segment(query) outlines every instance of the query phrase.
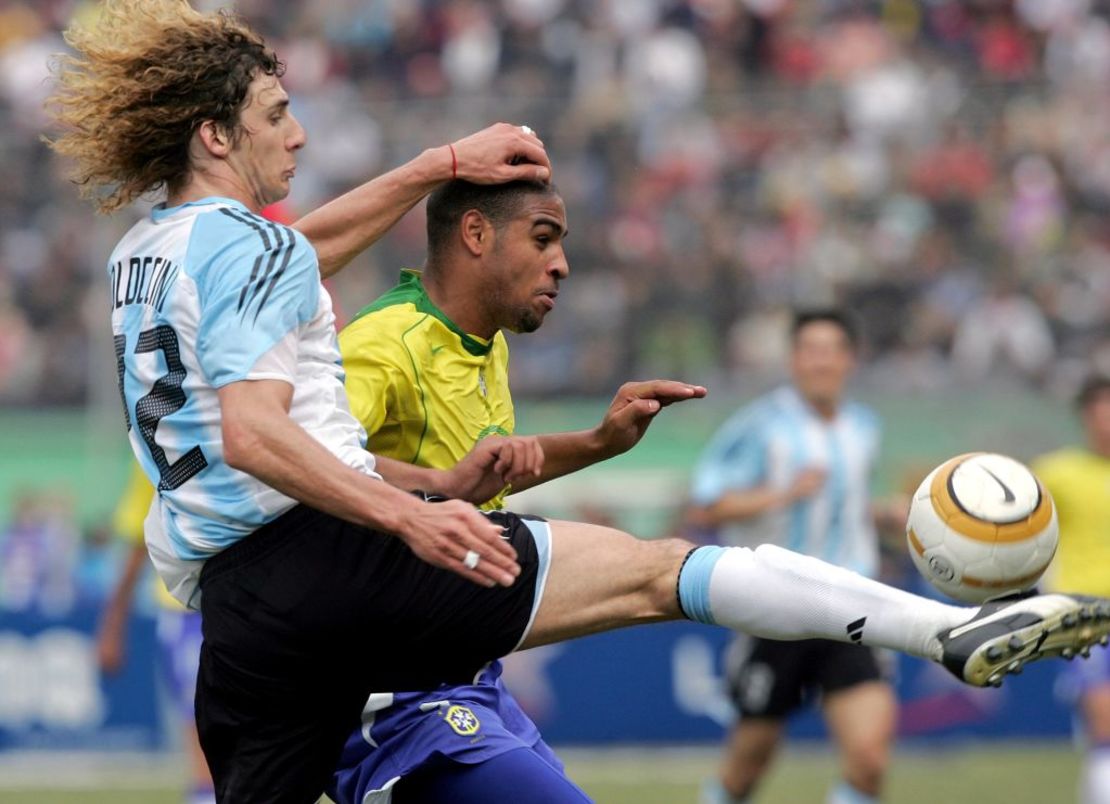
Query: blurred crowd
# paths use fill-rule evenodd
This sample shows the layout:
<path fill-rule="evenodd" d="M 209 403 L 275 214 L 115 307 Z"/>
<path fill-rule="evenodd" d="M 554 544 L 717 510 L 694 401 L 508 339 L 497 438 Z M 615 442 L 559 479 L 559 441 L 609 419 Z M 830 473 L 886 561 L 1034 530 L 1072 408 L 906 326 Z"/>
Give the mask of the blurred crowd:
<path fill-rule="evenodd" d="M 735 386 L 768 377 L 782 366 L 791 307 L 843 302 L 862 318 L 868 349 L 863 381 L 894 392 L 916 393 L 990 380 L 1028 384 L 1066 394 L 1092 365 L 1110 371 L 1110 2 L 1095 0 L 338 0 L 327 3 L 240 0 L 235 7 L 265 33 L 289 67 L 285 83 L 309 135 L 289 202 L 296 214 L 420 152 L 500 119 L 530 125 L 545 140 L 568 208 L 570 276 L 541 337 L 514 343 L 514 381 L 519 394 L 606 393 L 631 376 L 666 375 Z M 71 19 L 95 16 L 95 3 L 72 0 L 0 0 L 0 372 L 0 404 L 77 404 L 89 400 L 98 359 L 89 352 L 111 346 L 97 331 L 106 297 L 101 273 L 111 244 L 142 207 L 101 222 L 82 204 L 42 142 L 49 55 L 64 48 L 60 32 Z M 423 224 L 417 212 L 338 280 L 333 295 L 349 315 L 393 283 L 398 269 L 422 262 Z"/>
<path fill-rule="evenodd" d="M 10 612 L 30 612 L 53 617 L 63 616 L 78 608 L 98 609 L 113 588 L 125 557 L 126 548 L 106 524 L 98 523 L 83 529 L 77 523 L 72 496 L 58 487 L 44 488 L 25 487 L 12 491 L 8 500 L 10 510 L 6 521 L 0 522 L 0 619 Z"/>

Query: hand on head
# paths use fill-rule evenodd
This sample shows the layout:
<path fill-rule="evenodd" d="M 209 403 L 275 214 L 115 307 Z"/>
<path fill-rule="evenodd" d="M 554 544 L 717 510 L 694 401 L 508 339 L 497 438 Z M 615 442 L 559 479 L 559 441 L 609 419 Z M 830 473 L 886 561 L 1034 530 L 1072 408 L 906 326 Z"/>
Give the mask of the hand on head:
<path fill-rule="evenodd" d="M 520 180 L 547 182 L 551 177 L 551 165 L 541 140 L 530 127 L 513 125 L 506 123 L 498 123 L 452 143 L 454 162 L 454 177 L 478 184 L 494 184 Z"/>

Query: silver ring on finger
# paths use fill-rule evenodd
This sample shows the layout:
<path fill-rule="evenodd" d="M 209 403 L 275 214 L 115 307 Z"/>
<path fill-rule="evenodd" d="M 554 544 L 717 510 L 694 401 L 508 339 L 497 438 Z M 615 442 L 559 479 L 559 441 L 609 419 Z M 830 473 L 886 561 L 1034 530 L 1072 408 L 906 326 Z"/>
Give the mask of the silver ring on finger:
<path fill-rule="evenodd" d="M 468 550 L 462 562 L 466 568 L 472 570 L 476 569 L 480 561 L 480 554 L 474 550 Z"/>
<path fill-rule="evenodd" d="M 519 127 L 523 133 L 527 135 L 530 134 L 535 134 L 533 129 L 527 125 L 523 125 Z"/>

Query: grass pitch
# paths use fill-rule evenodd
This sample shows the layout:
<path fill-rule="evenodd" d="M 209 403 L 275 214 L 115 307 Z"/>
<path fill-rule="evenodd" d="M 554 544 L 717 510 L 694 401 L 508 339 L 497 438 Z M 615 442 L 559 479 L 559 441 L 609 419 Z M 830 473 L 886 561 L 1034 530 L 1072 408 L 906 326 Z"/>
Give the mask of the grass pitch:
<path fill-rule="evenodd" d="M 892 804 L 1063 804 L 1074 801 L 1080 757 L 1069 745 L 1058 743 L 1039 745 L 1002 745 L 995 743 L 948 746 L 942 749 L 903 748 L 896 754 L 884 800 Z M 7 757 L 0 761 L 0 804 L 181 804 L 179 770 L 171 760 L 68 759 Z M 713 772 L 717 757 L 715 748 L 681 749 L 628 748 L 560 751 L 572 777 L 600 804 L 696 804 L 699 783 Z M 785 750 L 756 800 L 763 804 L 811 804 L 824 801 L 829 786 L 837 777 L 835 758 L 822 748 Z"/>

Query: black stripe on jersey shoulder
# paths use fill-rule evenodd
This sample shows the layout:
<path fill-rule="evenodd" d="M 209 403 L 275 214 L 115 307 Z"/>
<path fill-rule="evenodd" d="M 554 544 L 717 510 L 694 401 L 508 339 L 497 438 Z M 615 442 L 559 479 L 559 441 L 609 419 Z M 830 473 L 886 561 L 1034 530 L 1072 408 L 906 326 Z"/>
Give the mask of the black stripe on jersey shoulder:
<path fill-rule="evenodd" d="M 226 216 L 253 229 L 262 240 L 264 252 L 269 252 L 268 260 L 265 253 L 259 254 L 255 260 L 249 277 L 240 292 L 236 311 L 245 316 L 265 286 L 266 290 L 256 309 L 254 317 L 255 322 L 269 297 L 274 287 L 287 268 L 296 242 L 294 234 L 290 228 L 257 215 L 221 206 L 218 210 Z M 265 270 L 258 276 L 264 259 L 266 260 Z M 279 259 L 281 259 L 280 267 L 273 273 Z"/>
<path fill-rule="evenodd" d="M 239 297 L 236 312 L 242 312 L 248 291 L 251 284 L 255 281 L 265 253 L 264 251 L 255 258 L 250 275 L 247 282 L 242 287 Z"/>
<path fill-rule="evenodd" d="M 253 284 L 249 296 L 246 301 L 244 308 L 244 314 L 260 293 L 262 288 L 273 271 L 276 263 L 283 247 L 288 248 L 292 245 L 292 239 L 287 246 L 285 243 L 280 230 L 275 229 L 274 232 L 276 243 L 274 249 L 270 251 L 266 267 L 263 273 L 255 283 L 253 274 L 247 285 Z"/>
<path fill-rule="evenodd" d="M 272 222 L 260 217 L 254 215 L 250 213 L 246 213 L 226 207 L 221 207 L 217 210 L 222 214 L 238 222 L 246 225 L 253 229 L 262 239 L 264 249 L 268 251 L 273 247 L 267 234 L 267 228 L 272 230 L 273 226 Z"/>
<path fill-rule="evenodd" d="M 257 321 L 259 315 L 269 299 L 274 287 L 285 271 L 289 264 L 295 243 L 292 238 L 284 250 L 282 262 L 280 267 L 270 280 L 269 284 L 259 303 L 254 316 L 254 321 Z M 262 281 L 260 280 L 259 287 Z"/>

